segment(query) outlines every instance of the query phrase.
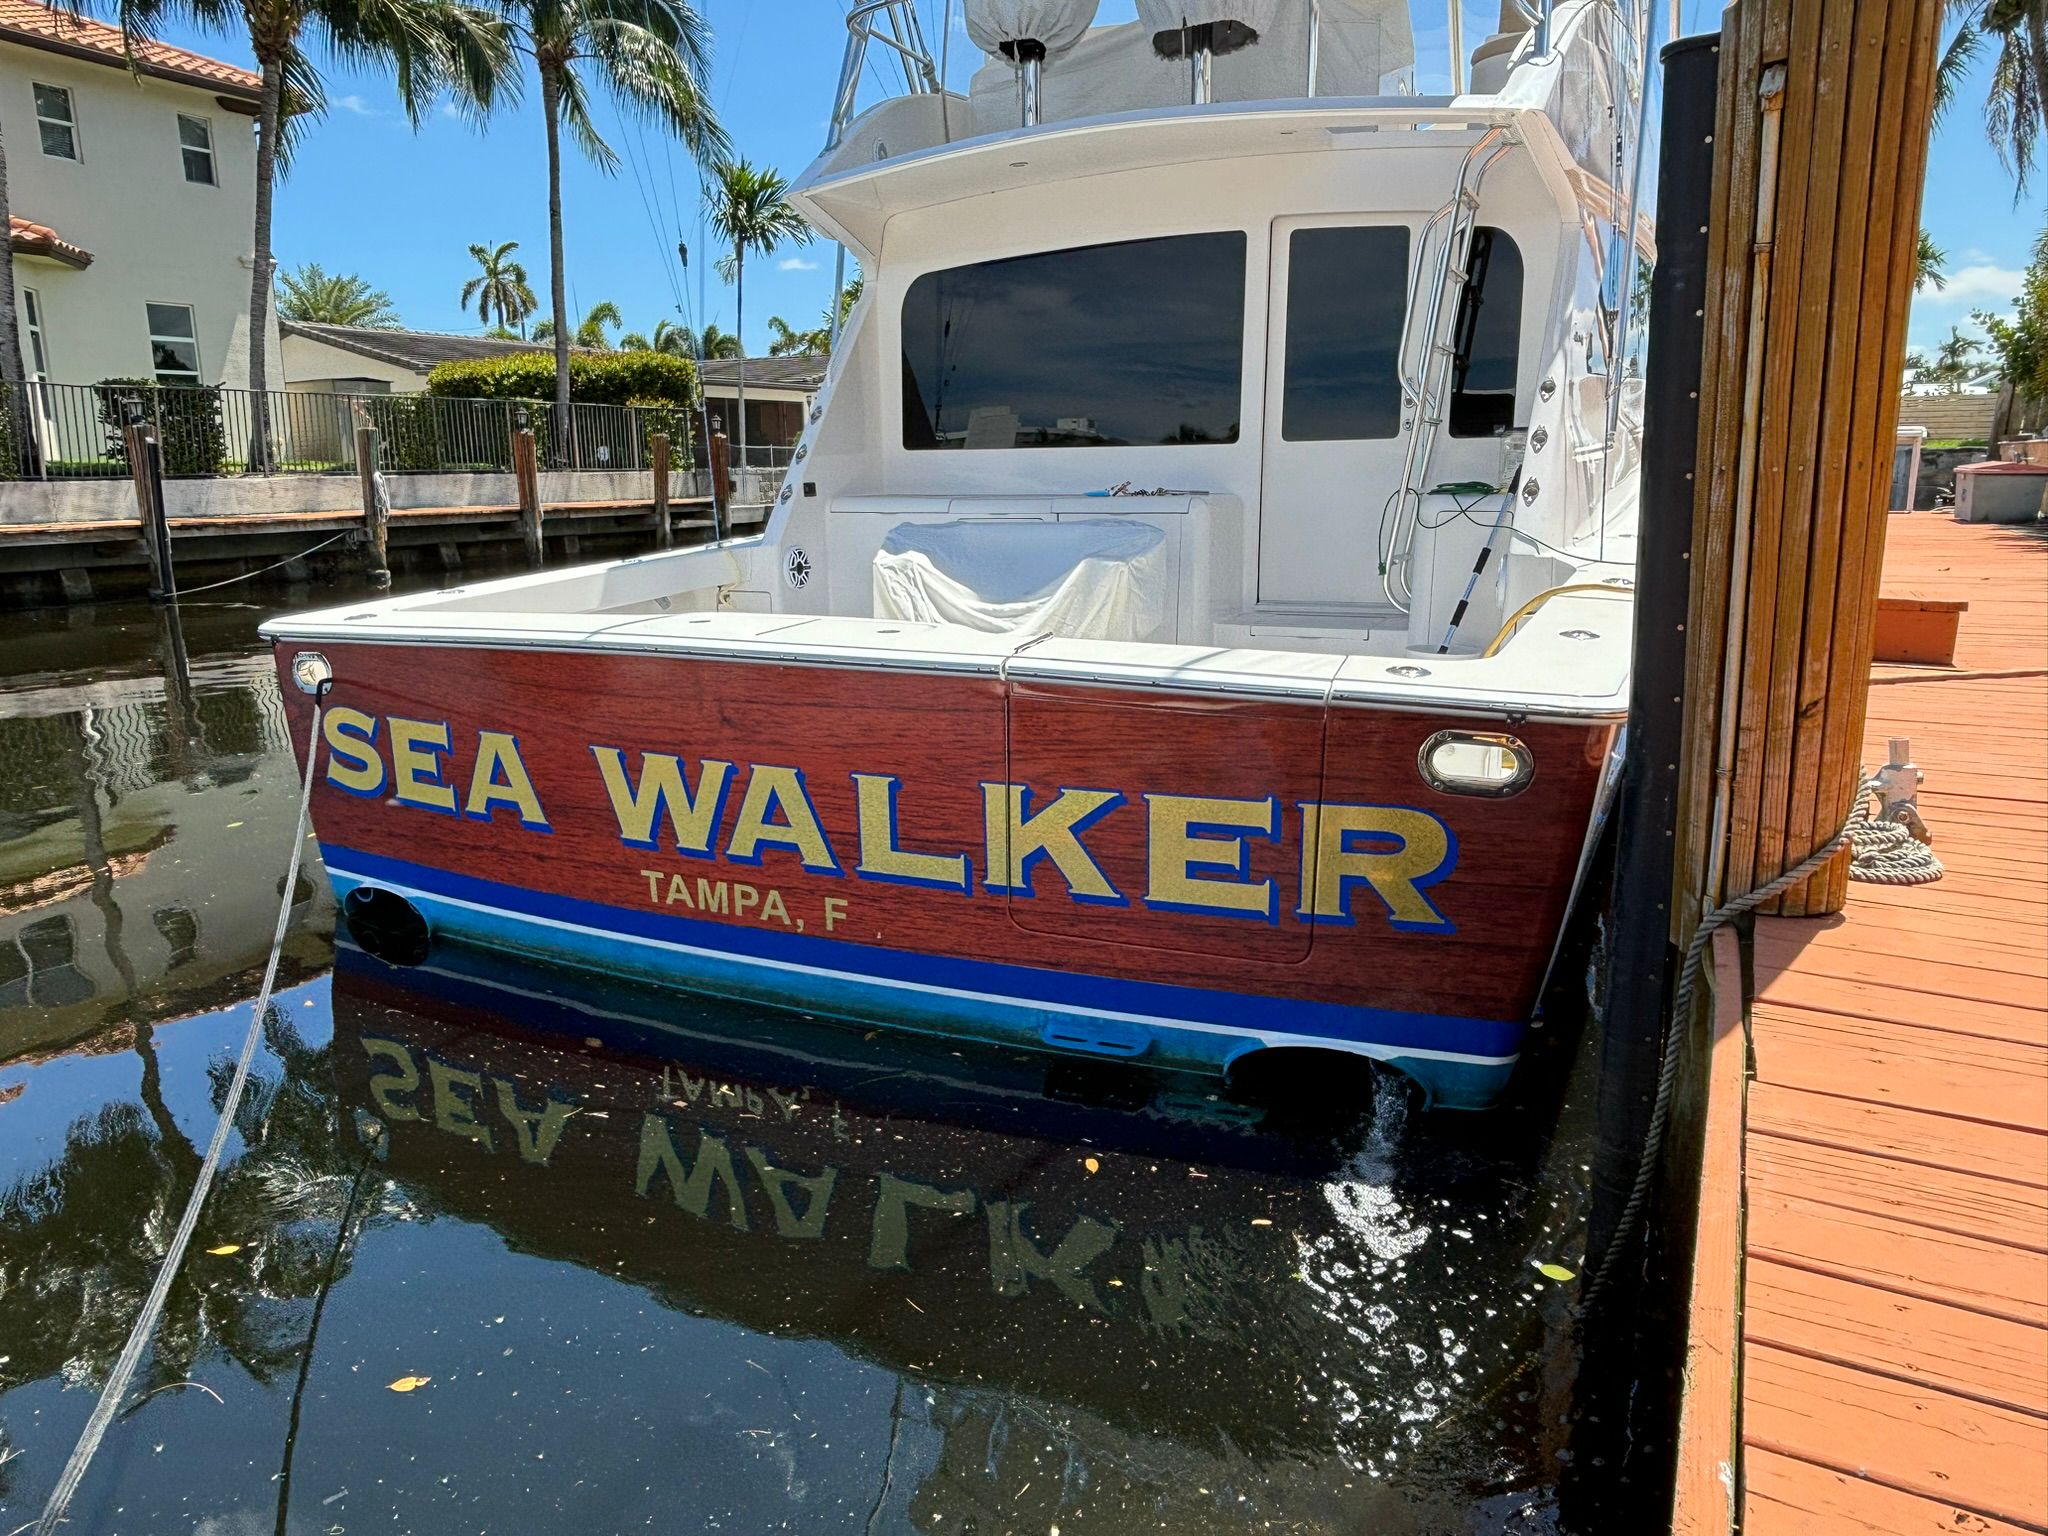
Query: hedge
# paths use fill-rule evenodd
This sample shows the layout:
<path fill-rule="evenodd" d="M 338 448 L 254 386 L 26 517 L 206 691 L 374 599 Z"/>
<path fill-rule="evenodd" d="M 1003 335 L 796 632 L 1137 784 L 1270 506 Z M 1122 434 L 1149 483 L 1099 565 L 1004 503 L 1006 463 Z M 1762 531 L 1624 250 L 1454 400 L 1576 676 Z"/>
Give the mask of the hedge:
<path fill-rule="evenodd" d="M 652 351 L 602 353 L 574 352 L 570 359 L 570 395 L 573 402 L 616 405 L 657 401 L 686 407 L 696 401 L 695 366 L 687 359 Z M 449 361 L 434 368 L 427 377 L 427 392 L 435 396 L 519 400 L 552 400 L 555 386 L 555 362 L 552 353 L 533 351 L 484 359 Z"/>
<path fill-rule="evenodd" d="M 149 378 L 107 378 L 96 384 L 100 421 L 106 433 L 106 457 L 127 466 L 124 427 L 127 421 L 126 404 L 131 396 L 138 399 L 148 420 L 155 426 L 166 476 L 218 476 L 223 472 L 228 456 L 220 386 L 164 386 Z"/>

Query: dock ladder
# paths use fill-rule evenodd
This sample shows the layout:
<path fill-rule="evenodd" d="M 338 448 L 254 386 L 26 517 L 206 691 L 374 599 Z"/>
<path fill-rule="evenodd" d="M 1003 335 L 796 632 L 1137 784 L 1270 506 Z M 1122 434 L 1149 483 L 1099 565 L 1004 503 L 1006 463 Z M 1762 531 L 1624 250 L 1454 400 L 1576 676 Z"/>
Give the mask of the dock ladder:
<path fill-rule="evenodd" d="M 1435 443 L 1447 413 L 1457 353 L 1456 331 L 1466 285 L 1481 184 L 1487 171 L 1512 145 L 1506 129 L 1497 125 L 1489 129 L 1466 151 L 1450 199 L 1425 222 L 1417 239 L 1416 282 L 1412 288 L 1396 360 L 1403 401 L 1406 437 L 1400 486 L 1381 529 L 1381 572 L 1385 594 L 1399 612 L 1409 610 L 1411 591 L 1408 572 L 1415 530 Z"/>

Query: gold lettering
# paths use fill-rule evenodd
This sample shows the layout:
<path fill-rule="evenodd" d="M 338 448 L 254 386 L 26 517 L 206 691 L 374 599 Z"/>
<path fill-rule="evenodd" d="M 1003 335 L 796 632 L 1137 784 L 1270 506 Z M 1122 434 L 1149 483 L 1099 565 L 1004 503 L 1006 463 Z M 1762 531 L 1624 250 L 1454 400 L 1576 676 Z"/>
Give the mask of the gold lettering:
<path fill-rule="evenodd" d="M 872 878 L 968 891 L 971 882 L 966 854 L 943 855 L 909 851 L 899 848 L 896 818 L 896 799 L 901 780 L 892 775 L 853 773 L 857 796 L 859 848 L 858 874 Z"/>
<path fill-rule="evenodd" d="M 800 769 L 757 764 L 750 769 L 746 790 L 727 847 L 727 857 L 746 863 L 759 863 L 762 845 L 787 847 L 796 851 L 804 869 L 837 875 L 841 872 L 807 792 Z M 780 823 L 770 819 L 779 808 L 784 819 Z"/>
<path fill-rule="evenodd" d="M 335 706 L 328 709 L 322 720 L 322 734 L 328 750 L 326 778 L 338 787 L 358 795 L 375 795 L 383 789 L 385 780 L 384 764 L 374 744 L 379 724 L 375 717 L 345 706 Z"/>
<path fill-rule="evenodd" d="M 1249 854 L 1245 838 L 1238 836 L 1197 835 L 1196 829 L 1241 829 L 1269 839 L 1277 835 L 1278 801 L 1148 794 L 1148 906 L 1245 914 L 1273 920 L 1277 917 L 1277 892 L 1272 879 L 1248 882 Z M 1198 878 L 1190 872 L 1198 866 L 1231 870 L 1236 879 Z"/>
<path fill-rule="evenodd" d="M 1113 791 L 1062 788 L 1051 802 L 1035 813 L 1026 815 L 1028 786 L 1015 784 L 983 784 L 987 883 L 990 888 L 1030 891 L 1029 867 L 1041 856 L 1049 858 L 1076 898 L 1121 904 L 1123 900 L 1078 839 L 1085 828 L 1123 802 L 1123 796 Z"/>
<path fill-rule="evenodd" d="M 409 720 L 393 716 L 388 719 L 394 796 L 402 802 L 452 813 L 456 810 L 455 789 L 442 781 L 440 755 L 450 749 L 450 739 L 448 723 Z"/>
<path fill-rule="evenodd" d="M 549 825 L 519 751 L 516 739 L 503 731 L 479 731 L 477 756 L 471 777 L 465 810 L 469 816 L 488 819 L 495 804 L 511 805 L 524 826 L 548 831 Z M 501 782 L 498 776 L 502 769 L 504 777 Z"/>
<path fill-rule="evenodd" d="M 1316 919 L 1344 925 L 1353 921 L 1352 887 L 1363 882 L 1381 899 L 1393 928 L 1409 931 L 1449 931 L 1451 924 L 1422 893 L 1424 888 L 1448 875 L 1456 862 L 1447 827 L 1435 816 L 1409 807 L 1303 803 L 1302 882 L 1303 901 Z"/>
<path fill-rule="evenodd" d="M 624 754 L 619 748 L 591 746 L 623 841 L 635 846 L 657 847 L 656 822 L 665 809 L 677 852 L 709 857 L 733 764 L 708 758 L 700 763 L 698 789 L 692 794 L 677 756 L 643 752 L 640 779 L 636 786 L 627 774 Z"/>

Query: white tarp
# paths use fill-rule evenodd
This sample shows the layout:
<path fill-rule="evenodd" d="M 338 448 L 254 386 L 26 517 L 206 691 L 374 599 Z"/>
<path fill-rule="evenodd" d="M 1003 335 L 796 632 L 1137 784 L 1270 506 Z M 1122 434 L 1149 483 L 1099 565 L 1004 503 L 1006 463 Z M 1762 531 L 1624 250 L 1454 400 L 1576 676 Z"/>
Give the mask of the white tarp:
<path fill-rule="evenodd" d="M 1106 518 L 1069 521 L 964 521 L 898 525 L 886 535 L 873 563 L 875 617 L 956 625 L 989 632 L 1131 641 L 1169 639 L 1174 577 L 1163 531 L 1143 523 Z"/>
<path fill-rule="evenodd" d="M 1097 0 L 967 0 L 963 22 L 972 41 L 987 54 L 1006 57 L 1003 45 L 1025 40 L 1038 41 L 1048 55 L 1058 55 L 1075 45 L 1091 26 L 1097 7 Z"/>

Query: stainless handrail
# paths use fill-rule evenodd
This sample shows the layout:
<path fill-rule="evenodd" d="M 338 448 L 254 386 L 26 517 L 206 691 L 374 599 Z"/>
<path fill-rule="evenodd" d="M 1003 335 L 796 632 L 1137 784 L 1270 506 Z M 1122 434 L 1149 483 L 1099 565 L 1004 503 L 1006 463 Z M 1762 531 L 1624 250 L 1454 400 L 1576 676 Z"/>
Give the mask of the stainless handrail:
<path fill-rule="evenodd" d="M 1383 592 L 1404 613 L 1410 589 L 1404 573 L 1412 537 L 1411 507 L 1419 516 L 1420 480 L 1426 473 L 1446 404 L 1449 344 L 1443 339 L 1444 301 L 1452 284 L 1453 262 L 1457 262 L 1457 286 L 1463 290 L 1463 265 L 1477 211 L 1478 192 L 1486 172 L 1511 145 L 1504 127 L 1488 129 L 1468 150 L 1461 163 L 1451 198 L 1423 225 L 1416 242 L 1418 274 L 1433 231 L 1448 221 L 1434 263 L 1421 330 L 1421 348 L 1409 373 L 1410 354 L 1415 350 L 1415 319 L 1424 293 L 1419 279 L 1411 295 L 1396 359 L 1397 379 L 1411 417 L 1390 528 L 1381 531 L 1381 541 L 1388 552 L 1382 576 Z M 1442 377 L 1432 386 L 1433 367 Z"/>

